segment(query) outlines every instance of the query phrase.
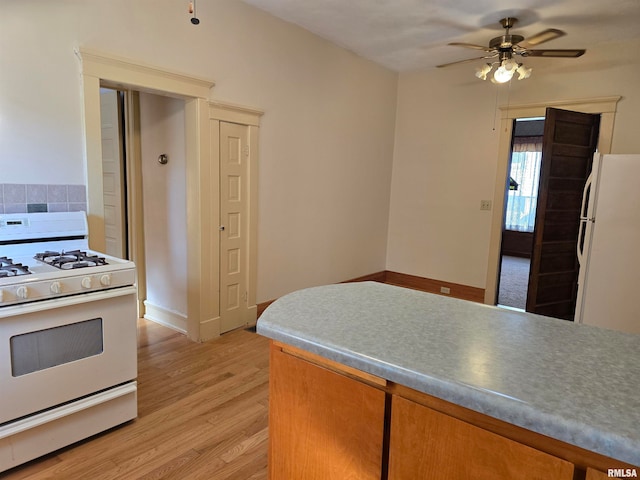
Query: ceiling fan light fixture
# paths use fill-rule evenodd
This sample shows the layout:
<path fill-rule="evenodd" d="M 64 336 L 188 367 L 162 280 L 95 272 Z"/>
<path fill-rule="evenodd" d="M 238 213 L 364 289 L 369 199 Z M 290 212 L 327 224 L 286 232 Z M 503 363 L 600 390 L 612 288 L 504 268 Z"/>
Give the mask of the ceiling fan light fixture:
<path fill-rule="evenodd" d="M 523 64 L 519 64 L 517 70 L 515 71 L 519 74 L 518 79 L 519 80 L 529 78 L 532 72 L 532 68 L 528 68 Z"/>
<path fill-rule="evenodd" d="M 482 80 L 486 80 L 488 74 L 491 70 L 492 69 L 492 65 L 488 63 L 486 64 L 485 64 L 481 67 L 477 68 L 476 71 L 475 76 L 480 79 Z"/>
<path fill-rule="evenodd" d="M 515 60 L 516 56 L 523 57 L 547 57 L 576 58 L 582 56 L 586 50 L 582 49 L 531 49 L 531 47 L 547 42 L 566 35 L 564 31 L 552 28 L 547 29 L 526 39 L 520 35 L 511 34 L 510 30 L 518 20 L 514 17 L 507 17 L 500 20 L 501 25 L 505 30 L 504 34 L 490 40 L 488 47 L 476 44 L 460 42 L 452 42 L 448 44 L 483 51 L 486 55 L 476 58 L 468 59 L 437 65 L 438 68 L 445 67 L 482 59 L 497 59 L 492 63 L 488 63 L 476 69 L 475 76 L 483 81 L 489 78 L 492 83 L 501 84 L 510 82 L 515 74 L 518 73 L 518 81 L 531 77 L 532 70 Z M 488 75 L 493 71 L 493 75 Z"/>

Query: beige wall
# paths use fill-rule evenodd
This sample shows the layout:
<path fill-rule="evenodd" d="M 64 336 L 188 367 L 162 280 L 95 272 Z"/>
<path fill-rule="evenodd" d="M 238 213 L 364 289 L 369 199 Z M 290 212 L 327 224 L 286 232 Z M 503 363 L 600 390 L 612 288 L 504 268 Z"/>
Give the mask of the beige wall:
<path fill-rule="evenodd" d="M 397 84 L 397 75 L 315 36 L 235 0 L 198 2 L 199 27 L 191 25 L 186 2 L 171 0 L 138 1 L 124 0 L 57 0 L 1 0 L 0 5 L 0 131 L 0 169 L 3 183 L 86 183 L 81 114 L 80 66 L 72 48 L 82 47 L 213 80 L 212 99 L 264 109 L 260 131 L 258 259 L 258 302 L 269 300 L 299 288 L 343 280 L 385 269 L 385 260 Z"/>
<path fill-rule="evenodd" d="M 72 48 L 80 46 L 215 80 L 211 98 L 262 109 L 259 168 L 258 303 L 302 287 L 343 280 L 386 269 L 484 288 L 492 213 L 479 210 L 480 199 L 493 199 L 499 132 L 493 130 L 496 98 L 495 86 L 475 79 L 472 65 L 398 75 L 235 0 L 198 3 L 199 27 L 190 24 L 185 2 L 170 0 L 139 1 L 1 0 L 0 5 L 0 45 L 17 47 L 0 49 L 0 163 L 3 183 L 85 183 L 79 65 Z M 636 40 L 624 45 L 592 45 L 585 56 L 577 60 L 529 59 L 534 76 L 500 92 L 498 103 L 528 103 L 596 96 L 621 95 L 613 140 L 613 153 L 640 152 L 640 136 L 637 131 L 640 97 L 638 90 L 640 43 Z"/>
<path fill-rule="evenodd" d="M 445 69 L 400 75 L 398 94 L 398 103 L 387 260 L 387 269 L 396 271 L 483 288 L 485 287 L 492 212 L 479 211 L 480 199 L 493 199 L 497 164 L 499 130 L 493 130 L 497 92 L 499 105 L 536 103 L 540 102 L 617 95 L 622 95 L 615 123 L 612 153 L 640 153 L 640 136 L 637 132 L 640 119 L 640 56 L 628 53 L 637 51 L 640 42 L 635 41 L 625 45 L 599 45 L 590 47 L 586 55 L 579 59 L 527 59 L 526 63 L 534 67 L 532 78 L 500 87 L 474 78 L 474 65 L 461 65 Z"/>

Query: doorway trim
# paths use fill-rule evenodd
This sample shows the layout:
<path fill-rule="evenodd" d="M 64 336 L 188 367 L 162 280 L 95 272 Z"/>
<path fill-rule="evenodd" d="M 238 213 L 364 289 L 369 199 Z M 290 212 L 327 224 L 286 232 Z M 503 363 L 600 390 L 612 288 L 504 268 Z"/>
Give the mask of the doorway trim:
<path fill-rule="evenodd" d="M 208 99 L 214 82 L 204 79 L 83 48 L 74 50 L 81 63 L 84 140 L 84 148 L 88 202 L 87 208 L 91 249 L 104 250 L 104 213 L 102 177 L 100 112 L 99 91 L 101 85 L 171 96 L 185 100 L 186 161 L 187 175 L 186 185 L 187 221 L 187 336 L 194 341 L 203 341 L 218 335 L 213 326 L 219 322 L 218 302 L 210 289 L 210 281 L 202 273 L 212 271 L 211 264 L 217 262 L 209 249 L 212 242 L 211 224 L 216 222 L 219 212 L 211 211 L 208 199 L 211 183 L 210 159 L 212 148 L 209 127 Z"/>
<path fill-rule="evenodd" d="M 587 113 L 597 113 L 601 114 L 600 128 L 598 142 L 598 152 L 605 154 L 610 153 L 613 135 L 613 130 L 617 104 L 621 96 L 611 96 L 585 99 L 565 100 L 532 104 L 510 105 L 499 107 L 501 112 L 501 122 L 498 153 L 498 160 L 494 190 L 493 208 L 484 303 L 495 306 L 498 280 L 505 194 L 505 185 L 510 156 L 513 119 L 521 118 L 544 117 L 547 107 L 571 110 Z"/>

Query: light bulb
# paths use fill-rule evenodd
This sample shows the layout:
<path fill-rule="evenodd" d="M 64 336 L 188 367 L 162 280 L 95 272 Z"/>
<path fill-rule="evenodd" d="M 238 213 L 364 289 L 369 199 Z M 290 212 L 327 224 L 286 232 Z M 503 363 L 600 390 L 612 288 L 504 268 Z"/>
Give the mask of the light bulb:
<path fill-rule="evenodd" d="M 498 83 L 505 83 L 511 80 L 512 76 L 513 76 L 514 70 L 509 69 L 505 68 L 504 64 L 494 71 L 494 80 Z"/>
<path fill-rule="evenodd" d="M 514 71 L 518 68 L 518 63 L 512 58 L 510 58 L 503 61 L 502 64 L 505 68 L 506 69 L 510 71 Z"/>

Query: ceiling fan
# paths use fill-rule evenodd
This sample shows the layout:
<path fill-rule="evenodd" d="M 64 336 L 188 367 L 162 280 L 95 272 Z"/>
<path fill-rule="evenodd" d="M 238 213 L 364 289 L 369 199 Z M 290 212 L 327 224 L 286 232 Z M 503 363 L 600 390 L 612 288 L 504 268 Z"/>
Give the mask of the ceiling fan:
<path fill-rule="evenodd" d="M 505 34 L 494 38 L 489 42 L 489 47 L 469 43 L 453 42 L 447 45 L 458 46 L 484 51 L 487 55 L 448 63 L 436 66 L 440 68 L 475 61 L 481 59 L 496 59 L 479 68 L 476 73 L 476 77 L 486 80 L 493 67 L 497 67 L 491 80 L 497 83 L 504 83 L 509 81 L 517 71 L 519 75 L 518 79 L 528 78 L 531 73 L 531 69 L 518 62 L 514 57 L 518 56 L 527 57 L 552 57 L 575 58 L 584 54 L 586 50 L 582 49 L 534 49 L 530 48 L 565 35 L 564 31 L 550 28 L 543 31 L 526 39 L 520 35 L 511 34 L 510 30 L 518 20 L 513 17 L 500 19 L 500 23 L 505 30 Z"/>

